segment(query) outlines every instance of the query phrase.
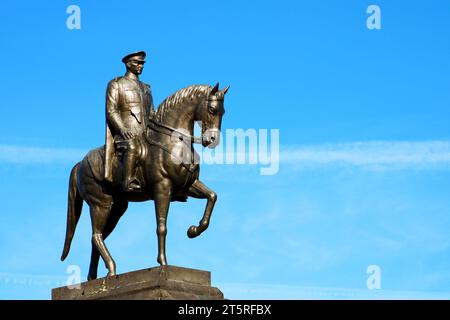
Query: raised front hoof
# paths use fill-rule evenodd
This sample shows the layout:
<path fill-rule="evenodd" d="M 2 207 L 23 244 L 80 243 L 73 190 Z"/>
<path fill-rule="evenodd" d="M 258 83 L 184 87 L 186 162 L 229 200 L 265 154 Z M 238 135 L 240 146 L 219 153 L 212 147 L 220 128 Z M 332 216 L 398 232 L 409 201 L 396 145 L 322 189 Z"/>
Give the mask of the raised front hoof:
<path fill-rule="evenodd" d="M 200 231 L 199 233 L 198 227 L 194 226 L 192 226 L 188 229 L 187 234 L 187 236 L 192 239 L 193 238 L 197 237 L 198 235 L 199 237 Z"/>

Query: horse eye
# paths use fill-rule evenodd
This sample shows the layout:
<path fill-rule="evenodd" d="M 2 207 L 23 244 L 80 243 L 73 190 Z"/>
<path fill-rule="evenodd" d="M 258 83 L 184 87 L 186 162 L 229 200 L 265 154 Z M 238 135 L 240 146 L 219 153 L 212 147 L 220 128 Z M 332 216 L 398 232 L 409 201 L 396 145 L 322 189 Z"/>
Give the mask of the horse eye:
<path fill-rule="evenodd" d="M 211 114 L 215 114 L 215 108 L 214 108 L 210 106 L 209 108 L 208 106 L 208 110 Z"/>

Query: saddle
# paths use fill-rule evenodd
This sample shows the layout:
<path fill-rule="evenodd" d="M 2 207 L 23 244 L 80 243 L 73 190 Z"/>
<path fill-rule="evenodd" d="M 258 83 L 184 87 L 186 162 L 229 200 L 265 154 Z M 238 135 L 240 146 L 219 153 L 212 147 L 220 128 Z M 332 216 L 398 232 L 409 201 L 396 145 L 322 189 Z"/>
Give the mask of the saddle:
<path fill-rule="evenodd" d="M 84 164 L 88 166 L 95 180 L 106 183 L 114 189 L 122 190 L 122 177 L 123 171 L 121 157 L 124 155 L 120 152 L 116 153 L 113 159 L 113 179 L 112 183 L 106 181 L 104 175 L 105 151 L 105 146 L 102 146 L 90 151 L 83 160 Z M 140 182 L 142 187 L 144 187 L 146 182 L 144 176 L 143 160 L 144 152 L 149 152 L 147 151 L 140 152 L 137 163 L 135 176 Z M 171 201 L 186 202 L 188 197 L 184 190 L 172 195 Z"/>
<path fill-rule="evenodd" d="M 90 151 L 86 157 L 92 172 L 95 179 L 102 182 L 106 182 L 104 175 L 105 159 L 105 147 L 103 146 Z M 121 188 L 122 184 L 124 171 L 123 166 L 123 159 L 125 150 L 122 146 L 118 146 L 112 160 L 112 182 L 108 182 L 113 187 Z M 143 169 L 144 160 L 148 155 L 148 147 L 145 143 L 141 143 L 137 153 L 135 170 L 135 176 L 142 188 L 145 188 L 146 182 L 144 176 L 144 167 Z"/>

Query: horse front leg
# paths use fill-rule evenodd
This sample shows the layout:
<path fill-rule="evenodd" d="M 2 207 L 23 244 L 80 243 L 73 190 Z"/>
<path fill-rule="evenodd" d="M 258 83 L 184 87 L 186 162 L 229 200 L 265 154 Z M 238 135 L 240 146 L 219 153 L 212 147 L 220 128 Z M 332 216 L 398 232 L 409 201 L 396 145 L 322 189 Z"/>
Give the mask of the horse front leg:
<path fill-rule="evenodd" d="M 170 183 L 166 181 L 166 182 L 155 185 L 154 192 L 154 196 L 157 228 L 158 246 L 158 253 L 157 262 L 161 265 L 167 265 L 166 250 L 167 221 L 168 212 L 170 203 L 171 195 L 171 188 Z"/>
<path fill-rule="evenodd" d="M 188 195 L 195 198 L 203 199 L 207 199 L 206 207 L 202 218 L 200 221 L 198 226 L 192 226 L 188 229 L 187 234 L 189 238 L 193 238 L 198 236 L 204 231 L 208 228 L 213 208 L 217 199 L 217 195 L 214 191 L 210 189 L 200 181 L 196 180 L 191 186 L 188 191 Z"/>

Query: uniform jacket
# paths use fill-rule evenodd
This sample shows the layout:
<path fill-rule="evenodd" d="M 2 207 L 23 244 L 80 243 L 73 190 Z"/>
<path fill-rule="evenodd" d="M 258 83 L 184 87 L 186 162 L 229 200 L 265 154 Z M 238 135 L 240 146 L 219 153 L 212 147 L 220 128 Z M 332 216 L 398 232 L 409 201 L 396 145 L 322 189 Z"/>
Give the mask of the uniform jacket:
<path fill-rule="evenodd" d="M 153 115 L 154 109 L 153 100 L 150 85 L 144 83 L 138 80 L 135 75 L 128 73 L 125 76 L 116 78 L 110 81 L 107 87 L 106 96 L 106 133 L 105 156 L 105 179 L 112 182 L 112 161 L 115 153 L 114 140 L 120 136 L 120 130 L 127 128 L 134 128 L 145 132 L 148 124 L 148 118 Z"/>

